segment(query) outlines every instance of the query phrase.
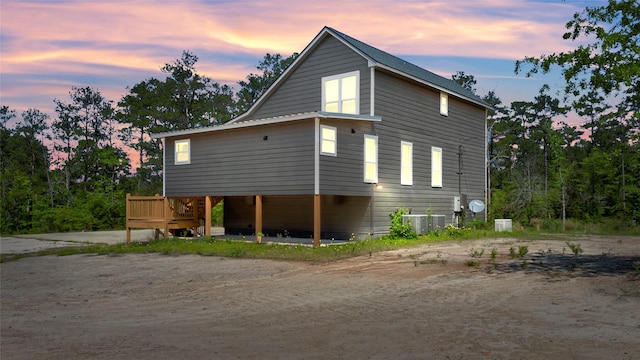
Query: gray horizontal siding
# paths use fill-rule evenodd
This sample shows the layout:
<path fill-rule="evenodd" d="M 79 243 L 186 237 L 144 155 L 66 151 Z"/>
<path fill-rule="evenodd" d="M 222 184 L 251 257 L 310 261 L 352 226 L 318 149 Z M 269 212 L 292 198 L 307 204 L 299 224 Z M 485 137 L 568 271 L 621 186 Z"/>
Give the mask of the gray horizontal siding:
<path fill-rule="evenodd" d="M 389 228 L 389 214 L 399 207 L 410 208 L 413 214 L 429 213 L 446 215 L 449 224 L 453 217 L 453 197 L 458 194 L 458 145 L 464 143 L 462 189 L 468 200 L 485 198 L 484 150 L 485 113 L 483 108 L 449 96 L 449 117 L 439 115 L 439 92 L 381 71 L 376 71 L 375 114 L 383 119 L 377 123 L 322 118 L 321 123 L 338 128 L 337 157 L 320 156 L 320 191 L 322 195 L 322 236 L 340 238 L 352 233 L 360 237 L 372 230 L 376 234 L 387 233 Z M 313 227 L 312 195 L 314 190 L 314 120 L 309 120 L 216 132 L 191 137 L 191 165 L 173 165 L 173 138 L 166 138 L 166 194 L 170 196 L 191 195 L 212 195 L 225 196 L 225 226 L 250 235 L 254 225 L 255 205 L 242 195 L 264 194 L 264 230 L 269 231 L 311 231 Z M 256 119 L 321 109 L 321 77 L 360 70 L 361 79 L 361 113 L 369 113 L 370 73 L 365 60 L 331 37 L 322 41 L 314 52 L 309 55 L 251 116 Z M 363 183 L 363 150 L 364 134 L 379 135 L 379 188 Z M 413 186 L 400 186 L 400 141 L 413 142 Z M 443 188 L 431 188 L 431 146 L 443 148 Z"/>
<path fill-rule="evenodd" d="M 364 134 L 372 134 L 372 124 L 368 122 L 358 121 L 337 121 L 323 120 L 321 124 L 337 127 L 337 156 L 320 156 L 320 194 L 345 195 L 355 195 L 370 196 L 371 185 L 363 183 Z"/>
<path fill-rule="evenodd" d="M 219 196 L 232 195 L 269 194 L 312 194 L 314 186 L 314 121 L 310 120 L 267 126 L 261 126 L 210 133 L 191 137 L 191 164 L 174 165 L 174 142 L 177 138 L 166 138 L 165 191 L 168 196 L 203 195 L 214 195 Z"/>
<path fill-rule="evenodd" d="M 332 37 L 327 37 L 319 43 L 317 48 L 302 61 L 277 88 L 272 90 L 267 99 L 249 116 L 253 119 L 258 119 L 305 112 L 321 111 L 321 99 L 322 77 L 360 70 L 360 105 L 361 113 L 368 114 L 370 101 L 370 71 L 366 60 L 337 40 Z"/>
<path fill-rule="evenodd" d="M 476 198 L 484 201 L 485 182 L 484 167 L 484 109 L 449 96 L 449 116 L 439 115 L 439 92 L 400 79 L 384 72 L 376 72 L 376 115 L 381 116 L 384 121 L 374 125 L 379 137 L 379 182 L 383 188 L 375 191 L 375 222 L 388 224 L 390 212 L 399 207 L 406 207 L 416 214 L 424 214 L 428 208 L 434 214 L 447 215 L 447 222 L 451 222 L 453 217 L 453 197 L 458 194 L 458 146 L 462 141 L 464 149 L 461 184 L 462 193 L 468 195 L 468 200 Z M 413 146 L 413 185 L 409 186 L 400 185 L 400 141 L 412 142 Z M 443 148 L 443 188 L 431 188 L 431 146 Z"/>

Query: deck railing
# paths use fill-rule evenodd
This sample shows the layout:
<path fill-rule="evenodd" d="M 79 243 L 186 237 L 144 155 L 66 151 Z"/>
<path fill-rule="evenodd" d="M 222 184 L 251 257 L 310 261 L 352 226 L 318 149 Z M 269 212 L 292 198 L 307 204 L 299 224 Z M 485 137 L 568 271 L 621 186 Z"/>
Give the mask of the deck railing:
<path fill-rule="evenodd" d="M 127 220 L 156 220 L 165 218 L 165 197 L 156 194 L 155 196 L 133 196 L 127 193 L 126 200 L 126 212 Z"/>
<path fill-rule="evenodd" d="M 164 197 L 159 195 L 151 196 L 133 196 L 127 193 L 126 200 L 126 229 L 127 243 L 131 241 L 130 229 L 139 228 L 155 229 L 155 237 L 157 238 L 162 230 L 164 237 L 167 237 L 170 230 L 181 229 L 191 229 L 195 232 L 199 232 L 206 229 L 200 226 L 200 219 L 205 219 L 206 215 L 205 206 L 205 197 Z"/>

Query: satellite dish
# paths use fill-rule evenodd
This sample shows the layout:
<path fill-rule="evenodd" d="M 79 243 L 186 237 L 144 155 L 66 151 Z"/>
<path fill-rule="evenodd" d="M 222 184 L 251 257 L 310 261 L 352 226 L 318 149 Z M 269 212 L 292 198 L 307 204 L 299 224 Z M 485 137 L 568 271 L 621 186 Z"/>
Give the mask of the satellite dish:
<path fill-rule="evenodd" d="M 472 200 L 469 204 L 469 208 L 472 212 L 476 213 L 480 213 L 481 212 L 485 209 L 485 205 L 483 201 L 479 200 Z"/>

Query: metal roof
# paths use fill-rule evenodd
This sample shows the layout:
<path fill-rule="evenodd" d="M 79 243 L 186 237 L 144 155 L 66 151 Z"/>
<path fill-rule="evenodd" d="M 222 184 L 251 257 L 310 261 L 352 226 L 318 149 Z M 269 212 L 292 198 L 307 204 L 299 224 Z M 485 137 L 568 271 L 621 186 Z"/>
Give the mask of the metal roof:
<path fill-rule="evenodd" d="M 377 116 L 361 115 L 337 113 L 325 112 L 322 111 L 318 112 L 309 112 L 259 119 L 230 123 L 230 122 L 220 125 L 166 132 L 158 133 L 151 135 L 153 139 L 190 135 L 211 132 L 265 125 L 301 120 L 318 118 L 331 119 L 339 119 L 353 121 L 370 121 L 377 122 L 381 121 L 381 117 Z"/>
<path fill-rule="evenodd" d="M 399 58 L 369 45 L 327 26 L 326 27 L 322 30 L 331 33 L 371 62 L 375 66 L 386 69 L 404 76 L 415 80 L 470 101 L 487 108 L 491 107 L 479 97 L 469 90 L 452 80 L 443 77 Z"/>
<path fill-rule="evenodd" d="M 268 98 L 270 93 L 278 87 L 300 63 L 304 61 L 321 40 L 328 36 L 332 36 L 340 41 L 367 60 L 370 66 L 388 71 L 457 97 L 488 109 L 492 107 L 472 92 L 452 80 L 443 77 L 362 42 L 330 27 L 325 26 L 305 48 L 296 59 L 274 82 L 251 107 L 249 110 L 224 124 L 207 127 L 153 134 L 151 138 L 162 138 L 170 136 L 177 136 L 238 128 L 311 118 L 316 116 L 321 117 L 328 117 L 326 112 L 313 112 L 301 114 L 288 115 L 265 119 L 251 120 L 250 117 L 254 110 Z M 332 114 L 331 118 L 345 118 L 356 120 L 380 121 L 380 117 L 361 115 Z"/>

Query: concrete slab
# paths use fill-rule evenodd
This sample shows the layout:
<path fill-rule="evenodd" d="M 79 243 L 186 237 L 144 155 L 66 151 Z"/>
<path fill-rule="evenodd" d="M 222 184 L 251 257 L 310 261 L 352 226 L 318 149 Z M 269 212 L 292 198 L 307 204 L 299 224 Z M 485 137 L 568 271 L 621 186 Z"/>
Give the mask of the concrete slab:
<path fill-rule="evenodd" d="M 28 253 L 55 247 L 80 246 L 88 244 L 111 244 L 124 243 L 126 240 L 126 233 L 123 229 L 113 231 L 76 232 L 60 233 L 12 235 L 11 237 L 0 236 L 0 254 Z M 131 230 L 131 240 L 134 242 L 142 242 L 151 240 L 154 236 L 154 230 L 146 229 Z M 224 228 L 212 228 L 212 235 L 217 236 L 224 234 Z"/>
<path fill-rule="evenodd" d="M 80 246 L 85 244 L 81 243 L 64 241 L 47 241 L 34 239 L 14 237 L 3 237 L 0 238 L 0 254 L 13 254 L 28 253 L 53 248 L 59 247 Z"/>
<path fill-rule="evenodd" d="M 121 243 L 126 241 L 126 232 L 123 230 L 116 230 L 114 231 L 103 231 L 81 232 L 55 233 L 34 234 L 14 235 L 17 238 L 42 240 L 51 241 L 65 241 L 79 243 L 91 243 L 114 244 Z M 147 229 L 140 230 L 131 230 L 131 241 L 147 241 L 153 238 L 153 230 Z"/>

